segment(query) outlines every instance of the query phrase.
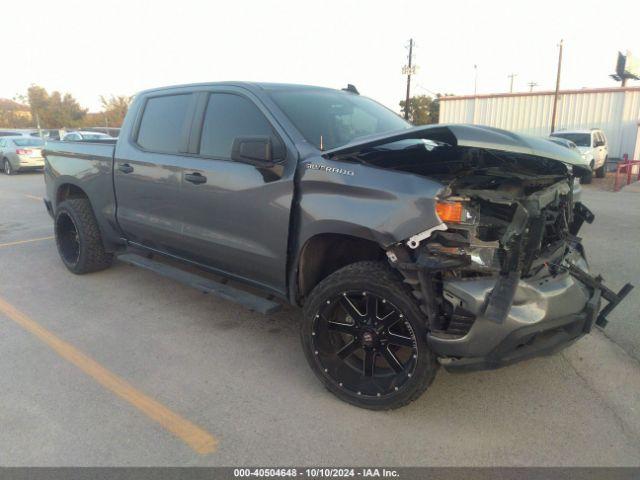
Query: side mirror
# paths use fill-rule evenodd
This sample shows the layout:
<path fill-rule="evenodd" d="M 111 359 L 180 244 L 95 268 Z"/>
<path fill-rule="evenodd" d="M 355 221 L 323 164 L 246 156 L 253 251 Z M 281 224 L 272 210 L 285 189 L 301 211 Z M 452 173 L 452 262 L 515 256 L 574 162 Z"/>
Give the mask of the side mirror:
<path fill-rule="evenodd" d="M 604 145 L 604 142 L 603 141 L 595 140 L 594 143 L 594 147 L 599 147 Z"/>
<path fill-rule="evenodd" d="M 284 158 L 284 147 L 279 140 L 268 136 L 241 136 L 235 138 L 232 146 L 231 157 L 233 161 L 248 163 L 258 166 L 267 167 L 273 166 L 277 162 Z"/>

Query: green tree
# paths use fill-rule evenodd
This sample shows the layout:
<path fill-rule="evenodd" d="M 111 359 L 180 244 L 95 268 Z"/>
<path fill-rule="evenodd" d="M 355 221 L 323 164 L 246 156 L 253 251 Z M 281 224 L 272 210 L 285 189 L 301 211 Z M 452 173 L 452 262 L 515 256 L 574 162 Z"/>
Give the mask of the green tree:
<path fill-rule="evenodd" d="M 123 95 L 119 96 L 115 96 L 111 95 L 110 97 L 100 96 L 103 109 L 103 115 L 109 127 L 119 127 L 121 126 L 133 97 Z"/>
<path fill-rule="evenodd" d="M 437 94 L 435 98 L 425 95 L 420 95 L 414 96 L 409 98 L 408 119 L 414 125 L 434 124 L 439 122 L 439 110 L 440 104 L 439 99 L 444 95 Z M 403 116 L 406 108 L 404 100 L 399 102 Z"/>
<path fill-rule="evenodd" d="M 0 127 L 11 128 L 24 128 L 32 126 L 31 116 L 28 106 L 20 103 L 18 101 L 6 99 L 0 99 Z"/>
<path fill-rule="evenodd" d="M 31 85 L 28 90 L 27 97 L 32 117 L 34 122 L 39 121 L 41 128 L 77 127 L 81 126 L 88 110 L 82 108 L 71 94 L 65 93 L 64 95 L 57 91 L 53 91 L 50 95 L 43 86 Z"/>

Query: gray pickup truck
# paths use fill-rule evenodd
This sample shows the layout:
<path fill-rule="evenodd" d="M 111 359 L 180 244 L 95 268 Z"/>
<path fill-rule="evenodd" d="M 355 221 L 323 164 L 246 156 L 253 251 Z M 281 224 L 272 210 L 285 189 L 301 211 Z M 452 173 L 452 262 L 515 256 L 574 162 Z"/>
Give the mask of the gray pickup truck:
<path fill-rule="evenodd" d="M 301 340 L 308 363 L 325 386 L 342 400 L 370 409 L 398 408 L 417 398 L 432 382 L 440 365 L 453 371 L 495 368 L 562 348 L 590 331 L 594 324 L 604 327 L 609 313 L 633 287 L 627 284 L 617 293 L 604 286 L 601 277 L 590 274 L 578 233 L 584 222 L 591 223 L 595 217 L 578 199 L 575 177 L 583 173 L 584 163 L 578 154 L 554 143 L 487 127 L 454 124 L 413 127 L 389 110 L 358 93 L 353 86 L 340 90 L 306 86 L 231 82 L 187 85 L 144 91 L 136 96 L 116 142 L 49 142 L 45 148 L 46 207 L 54 220 L 57 245 L 62 260 L 71 273 L 82 274 L 108 268 L 115 257 L 235 301 L 262 313 L 272 313 L 284 302 L 302 307 Z"/>

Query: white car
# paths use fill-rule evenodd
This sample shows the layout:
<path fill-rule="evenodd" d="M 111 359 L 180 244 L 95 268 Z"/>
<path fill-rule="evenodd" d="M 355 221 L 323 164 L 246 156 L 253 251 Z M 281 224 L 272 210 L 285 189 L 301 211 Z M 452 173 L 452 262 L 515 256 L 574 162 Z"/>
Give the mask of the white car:
<path fill-rule="evenodd" d="M 550 136 L 569 140 L 574 142 L 583 158 L 591 167 L 592 172 L 595 172 L 598 178 L 603 178 L 605 175 L 605 165 L 608 158 L 608 144 L 607 139 L 604 133 L 601 129 L 583 129 L 581 130 L 564 130 L 553 132 Z M 589 183 L 591 180 L 591 176 L 582 179 L 582 183 Z"/>
<path fill-rule="evenodd" d="M 85 131 L 75 131 L 67 134 L 63 137 L 62 141 L 81 141 L 104 140 L 111 139 L 115 138 L 101 132 Z"/>

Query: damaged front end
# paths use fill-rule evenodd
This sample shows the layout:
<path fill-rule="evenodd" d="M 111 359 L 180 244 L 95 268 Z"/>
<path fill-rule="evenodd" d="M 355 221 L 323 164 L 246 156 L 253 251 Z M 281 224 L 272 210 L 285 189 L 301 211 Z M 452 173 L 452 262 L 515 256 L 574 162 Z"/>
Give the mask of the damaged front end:
<path fill-rule="evenodd" d="M 537 355 L 553 353 L 591 330 L 593 324 L 604 327 L 609 313 L 634 288 L 628 283 L 617 294 L 604 286 L 601 277 L 590 275 L 579 233 L 583 224 L 594 221 L 594 215 L 580 202 L 575 190 L 574 173 L 581 167 L 553 156 L 564 153 L 527 150 L 521 145 L 496 147 L 496 142 L 482 146 L 481 134 L 472 129 L 475 141 L 463 146 L 440 128 L 432 140 L 421 145 L 413 144 L 397 149 L 359 149 L 357 161 L 427 176 L 445 185 L 436 200 L 435 210 L 442 223 L 389 247 L 386 253 L 392 265 L 400 271 L 418 299 L 429 324 L 428 342 L 444 366 L 452 370 L 495 368 Z M 603 298 L 608 304 L 600 311 Z M 486 129 L 494 136 L 497 131 Z M 517 144 L 511 134 L 509 140 Z"/>

